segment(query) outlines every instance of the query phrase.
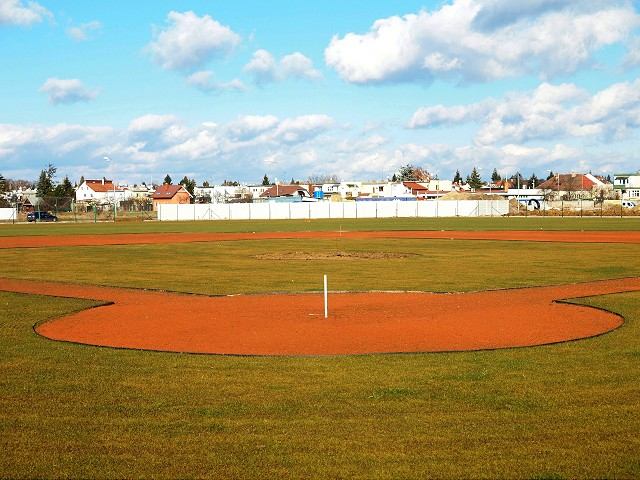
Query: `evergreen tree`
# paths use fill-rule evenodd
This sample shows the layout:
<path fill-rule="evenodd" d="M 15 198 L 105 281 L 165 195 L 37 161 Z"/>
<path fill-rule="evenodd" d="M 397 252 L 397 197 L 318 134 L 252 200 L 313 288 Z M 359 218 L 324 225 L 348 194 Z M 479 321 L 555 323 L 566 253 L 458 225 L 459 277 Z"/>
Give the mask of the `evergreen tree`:
<path fill-rule="evenodd" d="M 55 187 L 52 192 L 53 196 L 60 198 L 67 197 L 74 197 L 75 191 L 68 177 L 69 176 L 65 176 L 62 182 Z"/>
<path fill-rule="evenodd" d="M 42 170 L 37 183 L 36 188 L 37 192 L 37 196 L 41 198 L 47 196 L 51 194 L 53 190 L 53 179 L 57 170 L 57 168 L 51 164 L 48 164 L 47 170 Z"/>
<path fill-rule="evenodd" d="M 530 188 L 536 188 L 539 183 L 541 183 L 539 179 L 535 174 L 536 173 L 532 173 L 531 177 L 529 178 L 528 183 Z"/>
<path fill-rule="evenodd" d="M 3 175 L 1 173 L 0 175 L 0 193 L 5 193 L 3 192 L 7 191 L 7 183 Z"/>
<path fill-rule="evenodd" d="M 547 175 L 547 180 L 548 180 L 555 177 L 555 173 L 554 175 L 553 171 L 550 171 L 548 177 Z"/>
<path fill-rule="evenodd" d="M 204 181 L 203 183 L 203 187 L 207 188 L 207 187 L 211 186 L 210 185 L 208 181 Z"/>
<path fill-rule="evenodd" d="M 190 179 L 185 175 L 181 181 L 180 180 L 179 184 L 182 185 L 193 197 L 196 184 L 196 183 L 194 179 Z"/>
<path fill-rule="evenodd" d="M 430 177 L 430 174 L 422 168 L 407 164 L 399 169 L 397 177 L 397 181 L 429 181 Z"/>
<path fill-rule="evenodd" d="M 483 184 L 483 182 L 478 171 L 475 165 L 471 173 L 467 178 L 467 182 L 471 188 L 476 189 L 480 188 Z"/>
<path fill-rule="evenodd" d="M 84 176 L 81 176 L 80 178 L 79 185 L 82 185 L 85 181 L 85 180 Z"/>
<path fill-rule="evenodd" d="M 517 172 L 509 179 L 513 186 L 517 187 L 516 188 L 520 187 L 521 188 L 522 187 L 524 183 L 524 179 L 520 172 Z"/>
<path fill-rule="evenodd" d="M 394 173 L 391 178 L 391 181 L 395 183 L 396 182 L 398 181 L 397 175 Z"/>
<path fill-rule="evenodd" d="M 457 183 L 459 186 L 462 182 L 462 177 L 458 169 L 455 174 L 455 175 L 453 179 L 453 183 Z"/>
<path fill-rule="evenodd" d="M 263 178 L 262 183 L 263 186 L 267 186 L 271 185 L 270 181 L 266 173 L 265 173 Z"/>
<path fill-rule="evenodd" d="M 168 184 L 168 185 L 172 184 L 172 179 L 170 175 L 168 174 L 164 177 L 163 184 Z"/>
<path fill-rule="evenodd" d="M 494 183 L 500 182 L 502 179 L 498 172 L 496 168 L 494 168 L 491 177 L 491 181 Z"/>

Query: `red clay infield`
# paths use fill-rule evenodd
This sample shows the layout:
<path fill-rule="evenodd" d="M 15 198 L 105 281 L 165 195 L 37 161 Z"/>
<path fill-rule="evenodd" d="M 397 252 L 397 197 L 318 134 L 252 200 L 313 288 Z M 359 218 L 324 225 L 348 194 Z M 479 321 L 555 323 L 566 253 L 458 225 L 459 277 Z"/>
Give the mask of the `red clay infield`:
<path fill-rule="evenodd" d="M 55 283 L 0 279 L 0 290 L 17 292 L 92 299 L 113 303 L 52 320 L 37 327 L 37 333 L 49 338 L 93 345 L 178 352 L 254 355 L 333 355 L 375 353 L 461 351 L 538 345 L 589 337 L 607 332 L 621 325 L 623 320 L 620 316 L 602 310 L 555 302 L 560 299 L 640 290 L 640 277 L 559 286 L 451 294 L 416 293 L 343 293 L 330 295 L 330 319 L 322 318 L 322 294 L 260 295 L 213 297 Z"/>
<path fill-rule="evenodd" d="M 163 233 L 84 235 L 34 236 L 0 237 L 0 248 L 17 248 L 133 244 L 179 243 L 274 239 L 332 239 L 336 238 L 355 239 L 395 238 L 418 239 L 489 240 L 595 243 L 640 243 L 640 231 L 623 231 L 619 232 L 603 231 L 593 232 L 571 231 L 379 231 L 333 232 L 275 232 L 253 233 Z"/>

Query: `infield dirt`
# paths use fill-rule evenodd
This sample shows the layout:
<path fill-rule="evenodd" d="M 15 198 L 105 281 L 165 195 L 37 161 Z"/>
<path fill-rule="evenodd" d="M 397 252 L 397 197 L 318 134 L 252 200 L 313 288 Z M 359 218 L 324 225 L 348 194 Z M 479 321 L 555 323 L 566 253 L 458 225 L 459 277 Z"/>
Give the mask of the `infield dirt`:
<path fill-rule="evenodd" d="M 247 355 L 335 355 L 379 353 L 463 351 L 541 345 L 595 336 L 619 327 L 623 321 L 618 315 L 598 309 L 557 302 L 562 299 L 640 290 L 640 277 L 560 286 L 449 294 L 401 292 L 338 293 L 330 295 L 330 318 L 321 317 L 322 299 L 321 294 L 303 294 L 245 295 L 216 297 L 33 281 L 0 279 L 0 290 L 16 292 L 100 300 L 109 304 L 53 320 L 38 326 L 35 331 L 48 338 L 91 345 L 176 352 Z"/>

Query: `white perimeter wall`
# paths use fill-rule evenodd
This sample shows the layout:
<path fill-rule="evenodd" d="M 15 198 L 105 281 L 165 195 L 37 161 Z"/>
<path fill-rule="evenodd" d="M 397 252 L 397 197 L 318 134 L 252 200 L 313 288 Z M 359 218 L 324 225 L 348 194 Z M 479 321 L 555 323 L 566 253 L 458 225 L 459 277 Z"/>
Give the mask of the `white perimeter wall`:
<path fill-rule="evenodd" d="M 0 208 L 0 221 L 10 221 L 16 219 L 17 219 L 17 210 L 14 208 Z"/>
<path fill-rule="evenodd" d="M 184 205 L 162 204 L 158 205 L 158 219 L 162 221 L 228 220 L 310 219 L 333 218 L 381 218 L 404 217 L 446 217 L 461 216 L 466 217 L 507 215 L 509 210 L 508 200 L 452 200 L 450 201 L 426 201 L 336 202 L 229 204 L 188 204 Z"/>

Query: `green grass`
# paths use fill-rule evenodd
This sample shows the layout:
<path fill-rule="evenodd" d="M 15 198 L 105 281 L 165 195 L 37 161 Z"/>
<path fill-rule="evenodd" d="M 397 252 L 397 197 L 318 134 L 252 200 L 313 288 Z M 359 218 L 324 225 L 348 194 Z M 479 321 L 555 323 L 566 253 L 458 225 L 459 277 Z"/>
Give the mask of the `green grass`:
<path fill-rule="evenodd" d="M 31 249 L 0 249 L 0 275 L 7 277 L 161 289 L 209 294 L 320 290 L 323 272 L 328 274 L 332 290 L 364 291 L 377 289 L 388 290 L 456 291 L 566 283 L 637 275 L 640 270 L 640 245 L 610 244 L 573 244 L 567 243 L 378 239 L 374 240 L 282 240 L 179 244 L 66 247 Z M 256 258 L 260 253 L 297 252 L 385 252 L 407 254 L 404 258 L 337 260 L 265 260 Z"/>
<path fill-rule="evenodd" d="M 551 346 L 469 353 L 382 355 L 304 358 L 259 358 L 192 355 L 118 350 L 53 342 L 37 336 L 31 328 L 35 323 L 94 305 L 89 301 L 0 293 L 0 477 L 215 478 L 325 477 L 336 478 L 497 478 L 638 478 L 640 472 L 640 293 L 603 296 L 579 301 L 621 313 L 627 320 L 621 329 L 596 338 Z M 0 276 L 57 280 L 208 293 L 318 290 L 323 272 L 329 273 L 331 288 L 357 290 L 379 289 L 466 290 L 558 283 L 637 275 L 640 270 L 640 246 L 633 245 L 425 240 L 357 240 L 328 241 L 277 240 L 269 241 L 0 250 Z M 257 254 L 294 251 L 323 252 L 340 250 L 406 253 L 406 258 L 373 260 L 273 261 L 255 259 Z M 187 230 L 201 224 L 179 224 Z"/>
<path fill-rule="evenodd" d="M 639 293 L 588 299 L 584 302 L 615 310 L 628 318 L 624 328 L 594 339 L 552 346 L 475 353 L 307 358 L 251 358 L 187 355 L 115 350 L 52 342 L 36 336 L 31 329 L 34 322 L 91 305 L 86 301 L 64 299 L 0 293 L 0 438 L 0 477 L 137 477 L 294 478 L 307 477 L 400 478 L 451 477 L 568 478 L 631 478 L 639 476 L 640 338 Z"/>
<path fill-rule="evenodd" d="M 377 219 L 285 220 L 259 221 L 208 221 L 186 222 L 135 222 L 84 224 L 67 223 L 35 224 L 0 224 L 0 236 L 33 235 L 61 235 L 94 234 L 175 232 L 253 232 L 298 231 L 347 230 L 521 230 L 583 230 L 587 231 L 610 230 L 623 231 L 640 229 L 640 217 L 612 218 L 510 217 L 472 218 L 403 218 Z"/>

